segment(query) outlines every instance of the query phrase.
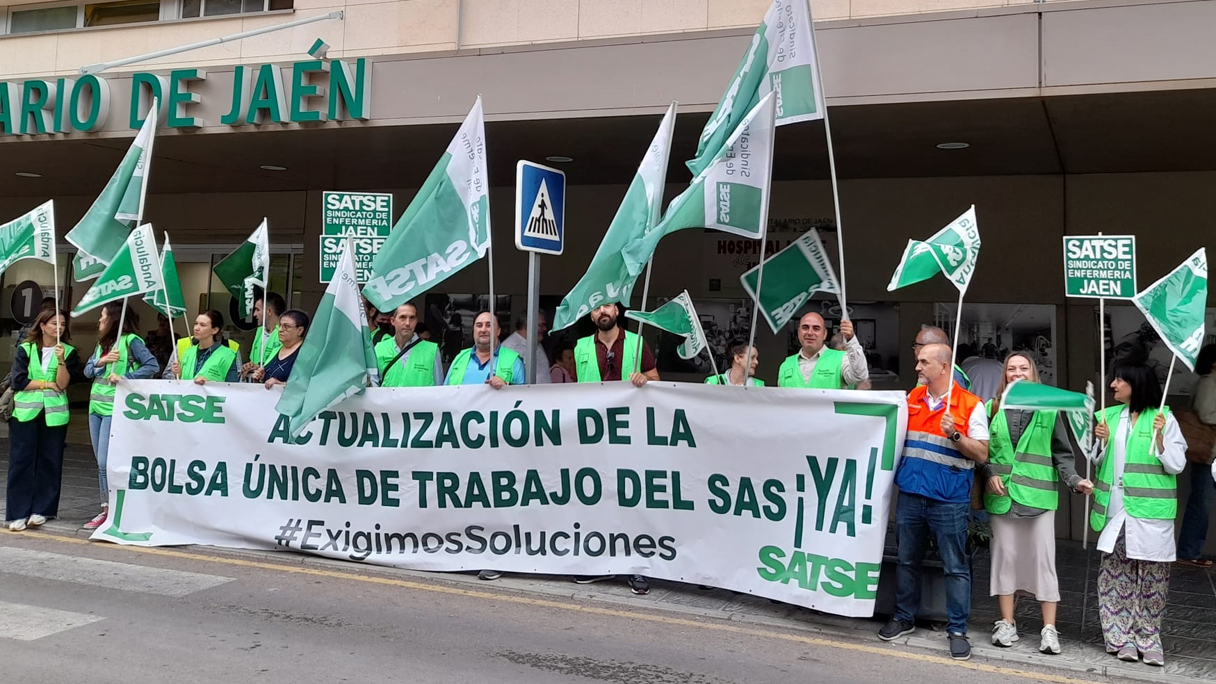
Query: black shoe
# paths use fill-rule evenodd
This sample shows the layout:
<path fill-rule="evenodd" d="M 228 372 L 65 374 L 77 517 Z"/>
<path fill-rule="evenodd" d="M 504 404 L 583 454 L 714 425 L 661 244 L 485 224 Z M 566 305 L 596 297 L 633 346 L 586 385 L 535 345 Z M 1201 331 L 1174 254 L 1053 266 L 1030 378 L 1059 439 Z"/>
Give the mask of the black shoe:
<path fill-rule="evenodd" d="M 490 581 L 499 579 L 504 574 L 502 571 L 492 570 L 481 570 L 478 575 L 478 580 Z"/>
<path fill-rule="evenodd" d="M 598 576 L 575 576 L 573 581 L 577 584 L 590 584 L 606 580 L 613 579 L 614 575 L 602 575 Z"/>
<path fill-rule="evenodd" d="M 971 656 L 971 649 L 967 635 L 955 633 L 950 633 L 948 636 L 949 645 L 951 657 L 956 660 L 969 660 Z"/>
<path fill-rule="evenodd" d="M 879 638 L 885 641 L 892 641 L 900 637 L 911 634 L 917 629 L 914 624 L 901 621 L 893 618 L 880 630 L 878 634 Z"/>
<path fill-rule="evenodd" d="M 645 577 L 638 575 L 631 575 L 628 580 L 628 584 L 632 592 L 637 595 L 645 595 L 649 593 L 649 586 L 648 581 Z"/>

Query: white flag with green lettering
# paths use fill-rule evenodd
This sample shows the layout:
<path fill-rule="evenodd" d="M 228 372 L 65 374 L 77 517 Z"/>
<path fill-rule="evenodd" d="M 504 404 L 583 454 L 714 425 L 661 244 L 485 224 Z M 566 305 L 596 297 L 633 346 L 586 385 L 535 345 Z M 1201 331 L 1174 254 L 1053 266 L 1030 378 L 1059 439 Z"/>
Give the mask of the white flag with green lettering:
<path fill-rule="evenodd" d="M 154 235 L 150 224 L 143 224 L 133 231 L 101 275 L 88 290 L 71 313 L 75 317 L 110 302 L 158 290 L 163 287 L 163 279 Z"/>
<path fill-rule="evenodd" d="M 677 349 L 678 355 L 685 360 L 697 357 L 708 345 L 699 319 L 687 290 L 678 295 L 651 312 L 631 310 L 624 313 L 627 318 L 640 321 L 669 333 L 683 337 L 684 341 Z"/>
<path fill-rule="evenodd" d="M 0 226 L 0 273 L 18 261 L 29 259 L 41 260 L 54 266 L 56 261 L 55 229 L 53 199 L 37 207 L 21 217 Z"/>
<path fill-rule="evenodd" d="M 1009 384 L 1000 399 L 1000 408 L 1030 411 L 1057 411 L 1063 413 L 1083 453 L 1088 455 L 1093 448 L 1094 393 L 1093 382 L 1087 382 L 1087 393 L 1082 393 L 1065 390 L 1035 382 L 1020 380 Z"/>
<path fill-rule="evenodd" d="M 246 241 L 214 267 L 213 271 L 228 291 L 238 302 L 239 313 L 243 318 L 252 315 L 256 288 L 267 289 L 269 261 L 268 223 L 265 219 Z"/>
<path fill-rule="evenodd" d="M 926 241 L 910 240 L 887 288 L 891 291 L 932 278 L 939 273 L 945 274 L 961 292 L 965 292 L 974 273 L 981 245 L 974 204 L 967 211 Z"/>
<path fill-rule="evenodd" d="M 760 268 L 759 264 L 739 277 L 743 287 L 760 307 L 760 312 L 776 335 L 815 292 L 839 293 L 839 284 L 826 251 L 817 231 L 812 229 L 797 240 L 764 261 L 766 277 L 758 294 Z"/>
<path fill-rule="evenodd" d="M 1170 273 L 1141 292 L 1132 301 L 1142 312 L 1170 350 L 1190 369 L 1194 372 L 1199 351 L 1203 344 L 1205 333 L 1205 309 L 1207 305 L 1208 290 L 1207 283 L 1208 267 L 1205 248 L 1201 248 Z"/>

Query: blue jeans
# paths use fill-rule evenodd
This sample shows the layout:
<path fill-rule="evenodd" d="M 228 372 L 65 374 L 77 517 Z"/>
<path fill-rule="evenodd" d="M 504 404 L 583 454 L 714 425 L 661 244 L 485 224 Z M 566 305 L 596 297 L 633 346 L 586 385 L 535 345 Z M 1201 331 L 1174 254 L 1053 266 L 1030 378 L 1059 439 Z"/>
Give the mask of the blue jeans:
<path fill-rule="evenodd" d="M 947 629 L 949 633 L 967 634 L 971 595 L 970 566 L 966 546 L 970 514 L 970 503 L 947 503 L 901 491 L 898 498 L 896 517 L 896 539 L 898 554 L 895 619 L 913 624 L 921 603 L 921 569 L 931 534 L 935 540 L 943 563 L 945 576 L 948 620 Z"/>
<path fill-rule="evenodd" d="M 112 416 L 103 416 L 89 413 L 89 425 L 91 438 L 98 466 L 98 477 L 103 506 L 107 504 L 109 499 L 107 468 L 108 449 Z"/>
<path fill-rule="evenodd" d="M 1216 488 L 1216 484 L 1213 480 L 1210 467 L 1193 463 L 1189 464 L 1191 476 L 1191 490 L 1187 500 L 1177 548 L 1177 555 L 1179 559 L 1195 560 L 1201 557 L 1209 526 L 1209 514 L 1213 492 Z"/>

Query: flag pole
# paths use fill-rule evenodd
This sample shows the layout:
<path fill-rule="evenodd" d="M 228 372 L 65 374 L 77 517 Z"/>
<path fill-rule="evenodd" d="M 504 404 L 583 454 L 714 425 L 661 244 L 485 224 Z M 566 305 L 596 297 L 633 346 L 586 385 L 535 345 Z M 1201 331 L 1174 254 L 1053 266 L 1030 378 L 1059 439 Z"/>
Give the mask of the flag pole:
<path fill-rule="evenodd" d="M 58 259 L 57 261 L 58 253 L 54 238 L 51 241 L 52 261 L 54 285 L 55 311 L 56 319 L 59 315 L 61 310 L 61 304 L 59 288 Z M 61 343 L 61 326 L 57 326 L 56 343 L 57 348 Z M 65 318 L 65 325 L 68 321 L 67 316 Z"/>
<path fill-rule="evenodd" d="M 767 244 L 768 215 L 772 189 L 772 162 L 776 128 L 775 113 L 775 108 L 773 118 L 768 121 L 770 126 L 768 158 L 769 162 L 766 171 L 762 213 L 760 217 L 760 233 L 761 247 L 760 258 L 755 295 L 752 302 L 753 310 L 746 357 L 747 363 L 746 369 L 750 370 L 751 355 L 754 350 L 754 344 L 761 298 L 762 283 Z"/>
<path fill-rule="evenodd" d="M 665 191 L 667 169 L 669 164 L 671 147 L 675 121 L 673 116 L 669 129 L 663 159 L 656 189 L 658 196 L 652 204 L 651 209 L 650 225 L 646 232 L 655 227 L 660 221 L 662 210 L 662 203 Z M 641 372 L 643 345 L 642 330 L 644 326 L 644 321 L 639 320 L 635 356 L 635 372 Z M 653 253 L 648 260 L 644 282 L 641 305 L 641 311 L 646 310 L 653 258 Z M 668 113 L 673 114 L 678 105 L 674 100 L 669 107 Z M 667 119 L 666 114 L 660 124 Z"/>
<path fill-rule="evenodd" d="M 1168 397 L 1168 392 L 1174 371 L 1177 358 L 1177 354 L 1172 354 L 1169 368 L 1167 372 L 1167 376 L 1162 393 L 1162 399 L 1158 410 L 1159 414 L 1163 411 L 1166 406 Z M 1154 428 L 1150 445 L 1150 453 L 1154 452 L 1158 433 L 1158 431 Z"/>
<path fill-rule="evenodd" d="M 643 345 L 642 330 L 644 326 L 644 321 L 638 320 L 636 352 L 635 353 L 635 367 L 632 372 L 640 373 L 641 369 L 643 350 Z M 653 258 L 653 255 L 648 261 L 645 276 L 641 304 L 641 311 L 646 310 Z M 623 380 L 628 379 L 623 377 Z"/>
<path fill-rule="evenodd" d="M 830 124 L 829 111 L 826 101 L 826 95 L 823 89 L 823 81 L 817 42 L 814 38 L 814 23 L 808 0 L 808 16 L 811 24 L 809 28 L 812 38 L 812 49 L 814 61 L 816 83 L 823 106 L 823 118 L 835 215 L 839 266 L 839 290 L 838 297 L 842 311 L 842 320 L 849 320 L 847 306 L 846 281 L 843 236 L 843 225 L 840 204 L 838 181 Z"/>
<path fill-rule="evenodd" d="M 118 350 L 121 355 L 121 344 L 123 332 L 125 325 L 125 319 L 127 308 L 127 297 L 123 297 L 120 316 L 113 349 Z M 114 373 L 113 366 L 111 366 L 107 378 Z"/>
<path fill-rule="evenodd" d="M 950 362 L 950 366 L 947 371 L 950 375 L 951 380 L 946 400 L 946 411 L 949 412 L 949 408 L 955 383 L 953 376 L 955 363 L 955 359 L 959 342 L 959 337 L 961 333 L 962 309 L 965 290 L 960 289 L 960 292 L 956 314 L 956 318 Z"/>

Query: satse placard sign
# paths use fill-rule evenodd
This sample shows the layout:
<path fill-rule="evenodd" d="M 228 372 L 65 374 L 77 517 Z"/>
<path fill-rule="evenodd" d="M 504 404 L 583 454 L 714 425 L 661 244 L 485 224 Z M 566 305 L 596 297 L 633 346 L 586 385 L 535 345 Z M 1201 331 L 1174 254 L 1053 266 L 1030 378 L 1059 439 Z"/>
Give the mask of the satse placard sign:
<path fill-rule="evenodd" d="M 353 246 L 357 280 L 361 283 L 367 282 L 373 259 L 391 232 L 393 220 L 393 201 L 391 193 L 364 193 L 324 192 L 323 197 L 323 215 L 322 234 L 320 238 L 320 281 L 327 284 L 332 278 L 345 243 L 349 237 Z"/>
<path fill-rule="evenodd" d="M 1135 236 L 1100 236 L 1067 236 L 1063 238 L 1066 286 L 1066 296 L 1096 298 L 1131 299 L 1136 295 Z"/>

